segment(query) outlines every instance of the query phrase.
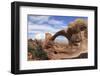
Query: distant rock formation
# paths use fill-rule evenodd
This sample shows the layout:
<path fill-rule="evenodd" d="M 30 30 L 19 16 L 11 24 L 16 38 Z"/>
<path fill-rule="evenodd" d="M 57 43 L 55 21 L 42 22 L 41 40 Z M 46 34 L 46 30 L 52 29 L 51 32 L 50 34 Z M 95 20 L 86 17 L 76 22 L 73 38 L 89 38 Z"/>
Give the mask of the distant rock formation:
<path fill-rule="evenodd" d="M 52 38 L 52 34 L 51 34 L 47 32 L 46 34 L 45 32 L 45 41 L 47 42 Z"/>
<path fill-rule="evenodd" d="M 51 34 L 47 32 L 46 34 L 45 32 L 45 40 L 43 45 L 45 45 L 42 47 L 47 48 L 53 47 L 52 46 L 53 41 L 49 40 L 52 38 L 52 34 Z"/>

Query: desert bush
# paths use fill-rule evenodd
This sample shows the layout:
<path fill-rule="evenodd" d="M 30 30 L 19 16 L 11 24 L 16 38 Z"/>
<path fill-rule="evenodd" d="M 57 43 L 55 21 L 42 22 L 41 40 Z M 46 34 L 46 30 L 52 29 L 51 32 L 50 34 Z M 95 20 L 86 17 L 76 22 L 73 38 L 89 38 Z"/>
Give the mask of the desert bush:
<path fill-rule="evenodd" d="M 35 56 L 34 48 L 31 48 L 29 45 L 28 47 L 28 53 L 29 51 L 32 55 L 33 60 Z"/>
<path fill-rule="evenodd" d="M 28 46 L 28 52 L 31 52 L 33 57 L 34 58 L 42 60 L 47 60 L 48 58 L 47 54 L 44 50 L 41 45 L 37 43 L 34 47 L 34 48 L 29 45 Z"/>
<path fill-rule="evenodd" d="M 43 49 L 41 45 L 36 45 L 35 50 L 34 48 L 35 56 L 41 60 L 42 59 L 43 60 L 47 60 L 48 58 L 47 54 Z"/>

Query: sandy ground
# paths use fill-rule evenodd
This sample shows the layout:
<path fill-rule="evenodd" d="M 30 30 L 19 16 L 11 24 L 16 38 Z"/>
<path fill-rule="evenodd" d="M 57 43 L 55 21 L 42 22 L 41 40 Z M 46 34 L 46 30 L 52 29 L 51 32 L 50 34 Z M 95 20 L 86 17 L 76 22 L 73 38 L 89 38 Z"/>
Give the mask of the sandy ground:
<path fill-rule="evenodd" d="M 52 48 L 46 49 L 45 50 L 47 53 L 49 58 L 52 59 L 63 59 L 74 58 L 78 58 L 79 55 L 81 59 L 82 57 L 80 56 L 84 54 L 83 53 L 85 54 L 83 55 L 87 55 L 88 51 L 87 50 L 87 40 L 83 40 L 80 44 L 79 46 L 73 47 L 72 48 L 69 46 L 65 44 L 63 44 L 55 43 Z M 86 57 L 87 57 L 88 56 L 86 56 Z"/>
<path fill-rule="evenodd" d="M 78 45 L 80 46 L 75 46 L 71 47 L 67 44 L 62 43 L 58 42 L 53 42 L 52 46 L 51 44 L 49 48 L 44 48 L 44 46 L 43 46 L 45 42 L 46 41 L 42 41 L 42 43 L 40 40 L 39 44 L 43 47 L 42 48 L 46 53 L 48 57 L 49 60 L 53 60 L 64 59 L 72 59 L 83 58 L 87 58 L 88 57 L 87 54 L 88 56 L 88 51 L 87 46 L 88 48 L 87 43 L 88 41 L 86 39 L 82 40 L 82 42 Z M 33 47 L 37 44 L 33 41 L 32 40 L 29 44 Z M 30 60 L 34 60 L 35 59 L 31 59 L 32 55 L 30 53 L 31 58 L 30 56 Z M 38 60 L 36 57 L 35 60 Z M 34 44 L 33 46 L 31 45 Z M 41 60 L 40 58 L 39 60 Z"/>

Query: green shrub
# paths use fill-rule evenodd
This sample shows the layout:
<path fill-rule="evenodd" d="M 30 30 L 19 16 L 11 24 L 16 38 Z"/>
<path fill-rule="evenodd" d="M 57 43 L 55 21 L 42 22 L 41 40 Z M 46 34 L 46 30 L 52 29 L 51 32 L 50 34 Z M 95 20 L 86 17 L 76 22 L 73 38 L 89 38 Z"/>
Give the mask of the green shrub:
<path fill-rule="evenodd" d="M 41 45 L 37 45 L 34 50 L 35 52 L 35 56 L 39 58 L 41 60 L 42 59 L 43 60 L 47 60 L 48 58 L 47 53 L 43 50 Z"/>
<path fill-rule="evenodd" d="M 35 45 L 35 47 L 33 48 L 29 46 L 28 47 L 28 52 L 31 52 L 33 56 L 33 57 L 37 58 L 41 60 L 47 60 L 48 58 L 47 54 L 43 49 L 41 45 Z"/>

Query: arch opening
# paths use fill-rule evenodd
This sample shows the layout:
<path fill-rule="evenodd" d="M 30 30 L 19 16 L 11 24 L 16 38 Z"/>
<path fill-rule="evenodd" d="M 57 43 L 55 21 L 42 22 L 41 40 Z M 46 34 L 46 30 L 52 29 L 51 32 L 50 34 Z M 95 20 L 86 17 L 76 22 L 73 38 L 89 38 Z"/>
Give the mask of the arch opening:
<path fill-rule="evenodd" d="M 54 41 L 56 43 L 68 44 L 69 42 L 69 41 L 65 36 L 61 35 L 59 36 L 57 36 Z"/>

